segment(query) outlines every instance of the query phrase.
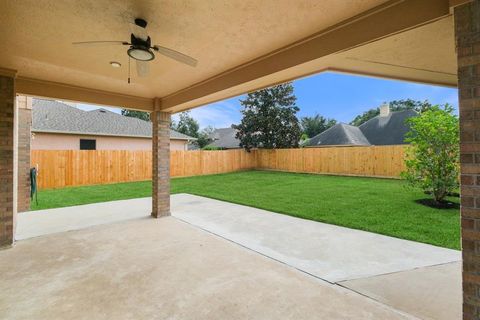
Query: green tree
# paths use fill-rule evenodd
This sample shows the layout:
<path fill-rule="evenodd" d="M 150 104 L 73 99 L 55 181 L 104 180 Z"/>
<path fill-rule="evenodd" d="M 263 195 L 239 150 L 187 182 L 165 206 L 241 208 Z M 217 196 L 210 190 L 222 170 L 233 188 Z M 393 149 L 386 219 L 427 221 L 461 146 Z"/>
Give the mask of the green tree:
<path fill-rule="evenodd" d="M 421 101 L 417 100 L 407 99 L 403 99 L 401 100 L 396 100 L 389 102 L 390 110 L 393 111 L 413 110 L 417 112 L 418 113 L 422 113 L 428 110 L 432 107 L 432 104 L 428 102 L 428 100 Z"/>
<path fill-rule="evenodd" d="M 301 133 L 300 126 L 296 114 L 300 109 L 295 105 L 296 100 L 293 87 L 291 83 L 285 83 L 251 93 L 248 94 L 246 98 L 239 101 L 243 107 L 241 112 L 243 115 L 240 125 L 235 125 L 232 127 L 238 131 L 236 136 L 240 141 L 240 146 L 244 148 L 248 151 L 253 148 L 261 147 L 266 148 L 287 148 L 298 147 Z"/>
<path fill-rule="evenodd" d="M 220 147 L 210 145 L 206 145 L 206 146 L 201 149 L 204 150 L 213 151 L 217 151 L 224 150 Z"/>
<path fill-rule="evenodd" d="M 199 132 L 196 143 L 198 147 L 203 149 L 209 144 L 212 142 L 212 135 L 214 131 L 214 128 L 210 126 L 207 126 Z"/>
<path fill-rule="evenodd" d="M 431 193 L 436 203 L 441 204 L 447 195 L 458 188 L 459 162 L 459 124 L 457 116 L 453 114 L 453 108 L 448 104 L 443 107 L 437 106 L 432 106 L 418 117 L 413 117 L 407 120 L 412 129 L 407 133 L 405 141 L 410 143 L 410 147 L 407 150 L 407 156 L 405 161 L 406 167 L 406 171 L 401 174 L 412 186 L 416 186 L 421 188 L 426 192 Z"/>
<path fill-rule="evenodd" d="M 350 123 L 350 125 L 357 126 L 359 126 L 369 120 L 379 115 L 380 113 L 380 109 L 378 108 L 374 108 L 366 111 L 361 114 L 356 116 Z"/>
<path fill-rule="evenodd" d="M 334 119 L 328 119 L 318 114 L 314 115 L 316 116 L 311 117 L 307 116 L 300 119 L 300 121 L 302 132 L 308 136 L 308 138 L 311 138 L 326 130 L 336 124 L 338 122 Z"/>
<path fill-rule="evenodd" d="M 192 117 L 190 115 L 189 111 L 186 111 L 179 114 L 179 118 L 178 122 L 172 121 L 170 127 L 174 130 L 181 133 L 185 134 L 191 137 L 197 138 L 197 140 L 191 143 L 197 145 L 200 149 L 211 143 L 211 135 L 215 129 L 213 127 L 209 126 L 199 131 L 199 123 Z"/>
<path fill-rule="evenodd" d="M 194 118 L 190 116 L 190 111 L 186 111 L 179 114 L 179 119 L 178 123 L 174 121 L 171 122 L 171 129 L 189 136 L 196 138 L 198 138 L 199 132 L 199 124 Z"/>
<path fill-rule="evenodd" d="M 126 109 L 122 109 L 121 112 L 121 114 L 128 117 L 132 117 L 147 121 L 150 121 L 150 113 L 146 112 L 130 110 Z"/>
<path fill-rule="evenodd" d="M 401 100 L 395 100 L 388 103 L 391 111 L 415 110 L 416 112 L 421 113 L 427 110 L 433 106 L 426 100 L 424 101 L 413 100 L 411 99 L 403 99 Z M 379 115 L 380 113 L 380 108 L 374 108 L 368 110 L 357 116 L 349 123 L 355 126 L 359 126 L 365 122 Z"/>

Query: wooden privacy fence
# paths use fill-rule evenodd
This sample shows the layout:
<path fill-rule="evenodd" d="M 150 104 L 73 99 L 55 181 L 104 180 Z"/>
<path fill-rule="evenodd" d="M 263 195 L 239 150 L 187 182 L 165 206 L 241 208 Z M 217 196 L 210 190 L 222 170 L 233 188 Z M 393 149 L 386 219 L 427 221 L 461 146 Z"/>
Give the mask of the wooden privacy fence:
<path fill-rule="evenodd" d="M 261 169 L 294 172 L 316 173 L 327 174 L 397 178 L 404 169 L 405 145 L 394 145 L 390 146 L 345 147 L 304 148 L 300 149 L 289 149 L 257 150 L 257 168 Z"/>
<path fill-rule="evenodd" d="M 151 151 L 145 151 L 102 150 L 94 151 L 63 150 L 33 150 L 31 154 L 31 165 L 34 166 L 38 165 L 39 172 L 37 181 L 39 189 L 50 188 L 59 188 L 67 186 L 75 186 L 84 185 L 103 184 L 132 181 L 138 181 L 151 179 L 152 163 Z"/>
<path fill-rule="evenodd" d="M 152 172 L 152 151 L 99 150 L 95 151 L 63 150 L 34 150 L 31 154 L 31 166 L 39 166 L 38 185 L 40 189 L 71 186 L 150 180 Z M 171 151 L 171 159 L 170 170 L 173 177 L 202 175 L 222 173 L 255 168 L 256 162 L 255 153 L 248 153 L 242 150 L 230 150 L 226 151 Z"/>
<path fill-rule="evenodd" d="M 249 153 L 243 150 L 203 151 L 171 151 L 171 159 L 170 168 L 172 177 L 191 176 L 231 172 L 250 169 L 257 169 L 313 173 L 397 178 L 404 169 L 404 156 L 405 146 L 342 147 L 287 149 L 265 150 L 255 150 Z M 152 163 L 152 156 L 150 151 L 101 150 L 95 151 L 62 150 L 33 150 L 31 158 L 31 166 L 39 166 L 38 184 L 40 189 L 62 187 L 148 180 L 151 179 Z"/>

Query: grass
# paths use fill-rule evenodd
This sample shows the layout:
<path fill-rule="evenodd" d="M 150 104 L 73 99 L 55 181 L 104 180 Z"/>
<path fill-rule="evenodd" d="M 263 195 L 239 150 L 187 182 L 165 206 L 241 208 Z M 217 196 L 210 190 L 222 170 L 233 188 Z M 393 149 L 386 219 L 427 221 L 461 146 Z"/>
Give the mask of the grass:
<path fill-rule="evenodd" d="M 248 171 L 235 173 L 172 179 L 172 193 L 188 193 L 255 207 L 302 218 L 368 231 L 405 239 L 422 242 L 453 249 L 460 249 L 459 209 L 435 209 L 415 202 L 428 197 L 422 191 L 409 189 L 404 181 L 384 179 L 330 176 L 260 171 Z M 39 206 L 33 205 L 33 210 L 68 206 L 98 202 L 151 196 L 151 181 L 68 188 L 39 191 Z M 451 201 L 458 202 L 458 198 L 450 198 Z"/>

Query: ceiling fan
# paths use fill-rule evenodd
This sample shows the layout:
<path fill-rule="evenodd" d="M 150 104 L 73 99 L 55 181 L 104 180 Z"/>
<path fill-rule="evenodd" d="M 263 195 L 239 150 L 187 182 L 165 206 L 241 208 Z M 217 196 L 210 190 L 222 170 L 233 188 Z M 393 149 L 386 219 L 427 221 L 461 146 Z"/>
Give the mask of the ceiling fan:
<path fill-rule="evenodd" d="M 193 67 L 197 65 L 198 61 L 195 59 L 189 56 L 174 50 L 158 45 L 151 45 L 151 39 L 148 35 L 146 29 L 147 23 L 144 19 L 138 18 L 130 25 L 131 31 L 130 42 L 126 41 L 97 41 L 75 42 L 71 43 L 74 45 L 89 46 L 120 45 L 129 46 L 127 52 L 128 56 L 136 60 L 136 67 L 137 73 L 141 78 L 149 74 L 149 66 L 148 62 L 153 60 L 155 57 L 154 51 L 158 53 L 175 60 Z"/>

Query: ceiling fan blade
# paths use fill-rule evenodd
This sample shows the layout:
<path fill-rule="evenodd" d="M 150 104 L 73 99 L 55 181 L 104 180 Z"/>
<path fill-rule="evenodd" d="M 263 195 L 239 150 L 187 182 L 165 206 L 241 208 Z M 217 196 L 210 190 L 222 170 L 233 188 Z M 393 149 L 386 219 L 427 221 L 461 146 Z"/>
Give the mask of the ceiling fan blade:
<path fill-rule="evenodd" d="M 129 45 L 129 43 L 125 41 L 87 41 L 85 42 L 75 42 L 71 43 L 74 45 L 93 46 L 97 46 L 116 45 Z"/>
<path fill-rule="evenodd" d="M 136 60 L 136 67 L 137 73 L 139 77 L 144 77 L 148 75 L 149 73 L 149 63 L 146 61 L 144 61 Z"/>
<path fill-rule="evenodd" d="M 198 61 L 195 59 L 191 57 L 177 51 L 162 46 L 156 45 L 152 48 L 161 54 L 168 57 L 183 63 L 191 66 L 194 67 L 197 65 Z"/>
<path fill-rule="evenodd" d="M 135 24 L 136 23 L 129 22 L 129 24 L 131 32 L 135 37 L 135 38 L 140 39 L 147 42 L 148 36 L 146 29 L 142 27 Z"/>

